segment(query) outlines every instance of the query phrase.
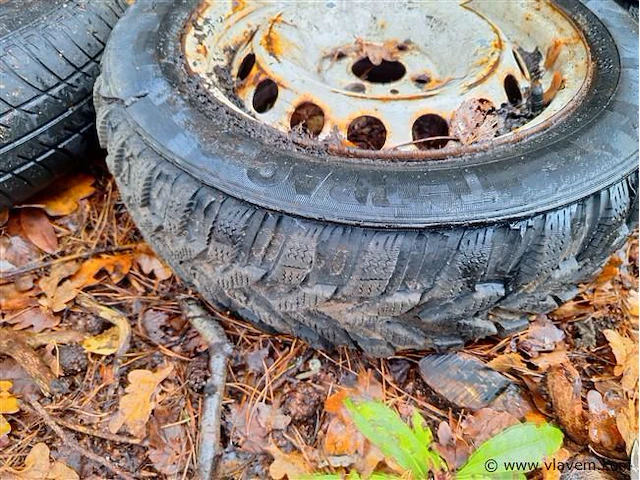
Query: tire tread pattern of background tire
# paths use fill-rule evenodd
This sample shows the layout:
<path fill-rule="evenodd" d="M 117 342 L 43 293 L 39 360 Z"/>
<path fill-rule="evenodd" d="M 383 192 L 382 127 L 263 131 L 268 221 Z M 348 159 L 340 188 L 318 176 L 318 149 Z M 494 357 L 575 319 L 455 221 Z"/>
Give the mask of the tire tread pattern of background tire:
<path fill-rule="evenodd" d="M 350 226 L 302 218 L 264 209 L 211 188 L 163 158 L 129 120 L 123 102 L 111 98 L 101 76 L 96 85 L 95 103 L 99 106 L 98 131 L 101 143 L 109 152 L 107 163 L 118 181 L 123 198 L 141 232 L 173 269 L 219 308 L 234 310 L 266 330 L 288 332 L 323 348 L 338 345 L 358 346 L 371 355 L 386 356 L 404 348 L 456 348 L 466 341 L 491 335 L 510 333 L 526 327 L 528 314 L 548 312 L 577 293 L 576 284 L 593 276 L 613 251 L 620 247 L 635 224 L 638 179 L 636 173 L 595 194 L 567 206 L 512 223 L 465 227 L 418 229 L 387 229 Z"/>
<path fill-rule="evenodd" d="M 7 207 L 30 196 L 64 172 L 83 154 L 94 137 L 95 115 L 92 103 L 92 86 L 99 73 L 99 62 L 108 37 L 117 20 L 124 12 L 127 6 L 125 0 L 106 0 L 89 2 L 73 1 L 0 39 L 0 75 L 3 79 L 3 87 L 0 93 L 0 207 Z"/>

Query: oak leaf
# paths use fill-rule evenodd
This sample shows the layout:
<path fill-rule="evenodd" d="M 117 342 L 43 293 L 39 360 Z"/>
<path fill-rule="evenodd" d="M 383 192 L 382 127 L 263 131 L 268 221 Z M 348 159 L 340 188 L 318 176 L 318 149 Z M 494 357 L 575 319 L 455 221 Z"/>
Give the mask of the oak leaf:
<path fill-rule="evenodd" d="M 60 318 L 53 315 L 47 309 L 40 307 L 34 307 L 23 311 L 14 316 L 4 319 L 3 321 L 12 325 L 15 329 L 24 330 L 29 329 L 29 330 L 37 333 L 56 326 L 60 323 Z"/>
<path fill-rule="evenodd" d="M 608 341 L 616 360 L 616 366 L 614 369 L 614 375 L 618 376 L 622 375 L 621 384 L 624 391 L 630 395 L 637 390 L 638 380 L 639 375 L 638 362 L 639 351 L 637 342 L 621 335 L 617 331 L 608 329 L 603 331 L 603 333 Z"/>
<path fill-rule="evenodd" d="M 79 480 L 79 475 L 60 461 L 51 462 L 49 448 L 43 443 L 36 443 L 25 459 L 24 467 L 20 469 L 11 469 L 13 468 L 0 469 L 1 477 L 7 480 Z"/>
<path fill-rule="evenodd" d="M 128 375 L 129 384 L 125 390 L 126 394 L 120 399 L 118 411 L 112 417 L 109 422 L 109 431 L 114 434 L 118 432 L 124 425 L 133 436 L 139 438 L 144 438 L 146 430 L 146 425 L 155 406 L 155 396 L 156 390 L 159 384 L 168 377 L 173 370 L 173 365 L 170 364 L 154 372 L 147 370 L 133 370 Z"/>

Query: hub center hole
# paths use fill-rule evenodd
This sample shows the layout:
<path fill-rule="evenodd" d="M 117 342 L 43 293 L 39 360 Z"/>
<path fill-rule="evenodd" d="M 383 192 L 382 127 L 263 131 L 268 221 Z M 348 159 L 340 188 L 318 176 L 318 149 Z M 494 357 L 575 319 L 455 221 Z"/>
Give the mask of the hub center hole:
<path fill-rule="evenodd" d="M 373 83 L 390 83 L 401 79 L 406 73 L 406 68 L 400 61 L 391 61 L 383 60 L 379 65 L 375 65 L 368 57 L 364 57 L 353 64 L 352 69 L 353 74 L 363 80 Z"/>

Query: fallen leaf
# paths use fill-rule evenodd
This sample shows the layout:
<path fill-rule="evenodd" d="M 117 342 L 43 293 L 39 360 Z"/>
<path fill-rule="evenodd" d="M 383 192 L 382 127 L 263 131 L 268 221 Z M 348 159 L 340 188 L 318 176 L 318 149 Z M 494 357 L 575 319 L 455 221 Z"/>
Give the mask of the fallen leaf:
<path fill-rule="evenodd" d="M 171 270 L 160 261 L 155 255 L 150 255 L 145 253 L 141 253 L 136 256 L 136 262 L 140 267 L 143 272 L 147 275 L 153 274 L 160 282 L 166 280 L 172 276 Z"/>
<path fill-rule="evenodd" d="M 226 419 L 230 425 L 234 442 L 240 445 L 242 451 L 254 453 L 261 453 L 266 450 L 269 446 L 268 436 L 272 431 L 285 429 L 292 420 L 288 415 L 283 414 L 279 407 L 261 402 L 251 406 L 246 401 L 242 406 L 234 403 L 229 408 L 231 415 Z"/>
<path fill-rule="evenodd" d="M 118 327 L 114 326 L 97 335 L 85 339 L 82 344 L 86 352 L 88 352 L 100 355 L 111 355 L 117 352 L 120 344 L 120 330 Z"/>
<path fill-rule="evenodd" d="M 77 272 L 80 267 L 79 263 L 75 261 L 69 261 L 56 264 L 52 267 L 48 275 L 44 276 L 39 280 L 38 284 L 42 291 L 49 297 L 53 298 L 55 295 L 61 281 Z"/>
<path fill-rule="evenodd" d="M 0 468 L 0 473 L 6 472 L 7 476 L 2 476 L 3 479 L 10 480 L 79 480 L 80 477 L 71 469 L 61 462 L 57 461 L 51 462 L 49 448 L 43 443 L 37 443 L 31 450 L 25 459 L 24 467 L 20 469 L 4 468 Z"/>
<path fill-rule="evenodd" d="M 609 258 L 607 264 L 603 268 L 598 276 L 594 281 L 594 283 L 596 286 L 605 284 L 611 281 L 619 275 L 619 268 L 624 262 L 622 258 L 618 255 L 614 255 Z"/>
<path fill-rule="evenodd" d="M 84 173 L 79 173 L 54 184 L 47 189 L 44 193 L 37 196 L 31 200 L 32 204 L 39 206 L 45 210 L 48 215 L 53 216 L 64 216 L 73 213 L 78 207 L 79 201 L 92 195 L 95 191 L 93 185 L 96 179 L 92 176 Z"/>
<path fill-rule="evenodd" d="M 83 288 L 97 284 L 101 280 L 96 276 L 103 270 L 110 274 L 111 279 L 114 283 L 118 283 L 126 276 L 130 269 L 133 261 L 133 255 L 129 253 L 124 254 L 95 257 L 85 261 L 75 273 L 66 280 L 54 287 L 54 280 L 64 278 L 65 271 L 55 271 L 55 277 L 51 276 L 45 285 L 45 289 L 46 298 L 41 299 L 41 304 L 50 308 L 54 312 L 59 312 L 66 308 L 66 304 L 74 299 Z"/>
<path fill-rule="evenodd" d="M 626 337 L 621 336 L 617 331 L 608 329 L 603 331 L 603 333 L 608 341 L 616 359 L 616 366 L 614 369 L 614 375 L 618 376 L 622 374 L 621 385 L 624 391 L 630 395 L 637 390 L 639 371 L 638 366 L 639 354 L 638 343 Z"/>
<path fill-rule="evenodd" d="M 58 241 L 53 227 L 49 219 L 45 213 L 38 209 L 32 208 L 24 208 L 20 210 L 20 222 L 26 236 L 32 243 L 45 252 L 49 254 L 53 254 L 57 252 L 58 248 Z"/>
<path fill-rule="evenodd" d="M 38 305 L 38 302 L 35 296 L 38 292 L 34 289 L 25 292 L 18 289 L 15 283 L 10 283 L 8 284 L 0 285 L 0 310 L 6 311 L 13 310 L 20 310 Z"/>
<path fill-rule="evenodd" d="M 468 416 L 461 422 L 461 432 L 465 437 L 469 439 L 470 443 L 476 447 L 503 430 L 513 425 L 521 423 L 516 417 L 507 412 L 497 411 L 491 408 L 483 408 Z"/>
<path fill-rule="evenodd" d="M 307 463 L 302 455 L 296 452 L 288 453 L 284 453 L 274 445 L 272 445 L 266 450 L 274 459 L 269 468 L 269 473 L 274 480 L 280 480 L 285 478 L 292 479 L 300 478 L 303 476 L 311 474 L 313 470 Z"/>
<path fill-rule="evenodd" d="M 638 438 L 638 406 L 637 401 L 629 399 L 621 408 L 617 409 L 616 418 L 616 425 L 620 434 L 625 442 L 627 455 L 630 455 L 634 444 Z"/>
<path fill-rule="evenodd" d="M 535 358 L 528 360 L 533 364 L 542 372 L 547 371 L 551 367 L 555 365 L 559 365 L 565 363 L 569 361 L 566 350 L 563 347 L 552 352 L 538 354 Z"/>
<path fill-rule="evenodd" d="M 90 296 L 85 294 L 81 294 L 78 300 L 79 304 L 101 318 L 108 321 L 115 326 L 96 336 L 87 338 L 83 341 L 83 345 L 86 351 L 103 355 L 109 355 L 114 354 L 118 357 L 126 353 L 129 346 L 131 335 L 131 327 L 127 318 L 123 315 L 115 310 L 99 304 Z"/>
<path fill-rule="evenodd" d="M 532 357 L 538 356 L 542 352 L 549 352 L 554 350 L 559 343 L 563 341 L 565 336 L 564 332 L 553 324 L 546 315 L 538 315 L 531 323 L 528 331 L 526 335 L 518 344 L 518 348 Z"/>
<path fill-rule="evenodd" d="M 585 418 L 582 405 L 582 384 L 580 375 L 570 362 L 554 366 L 550 368 L 546 376 L 547 384 L 547 388 L 552 401 L 552 404 L 557 415 L 559 422 L 571 438 L 578 443 L 583 444 L 587 443 L 587 431 Z"/>
<path fill-rule="evenodd" d="M 11 324 L 15 328 L 21 330 L 29 330 L 37 333 L 57 326 L 60 322 L 60 318 L 52 315 L 50 311 L 41 307 L 35 307 L 23 311 L 14 316 L 2 319 L 5 322 Z"/>
<path fill-rule="evenodd" d="M 0 438 L 10 433 L 11 427 L 9 423 L 2 414 L 10 414 L 18 412 L 19 410 L 18 400 L 10 391 L 12 387 L 12 382 L 7 380 L 0 380 Z"/>
<path fill-rule="evenodd" d="M 162 410 L 162 407 L 157 407 L 150 423 L 149 444 L 147 455 L 156 469 L 162 474 L 170 476 L 175 475 L 184 470 L 189 454 L 186 429 L 184 425 L 180 424 L 162 425 L 171 422 L 169 415 L 170 411 L 159 415 L 158 410 Z"/>
<path fill-rule="evenodd" d="M 513 369 L 528 369 L 522 358 L 520 354 L 514 352 L 500 355 L 496 357 L 486 364 L 488 367 L 500 372 L 507 372 Z"/>
<path fill-rule="evenodd" d="M 637 326 L 638 320 L 639 314 L 640 316 L 638 290 L 628 290 L 623 299 L 623 307 L 628 319 Z"/>
<path fill-rule="evenodd" d="M 11 235 L 9 236 L 4 236 L 0 238 L 0 259 L 16 268 L 24 266 L 40 255 L 39 249 L 30 242 L 26 241 L 21 235 Z M 3 268 L 2 270 L 7 272 L 13 269 L 10 268 Z"/>
<path fill-rule="evenodd" d="M 146 370 L 133 370 L 128 375 L 129 384 L 125 390 L 126 394 L 120 399 L 118 410 L 111 418 L 109 422 L 109 431 L 114 434 L 118 432 L 125 425 L 128 431 L 136 438 L 144 438 L 146 430 L 146 425 L 155 406 L 154 398 L 157 387 L 173 370 L 173 365 L 170 364 L 153 372 Z"/>

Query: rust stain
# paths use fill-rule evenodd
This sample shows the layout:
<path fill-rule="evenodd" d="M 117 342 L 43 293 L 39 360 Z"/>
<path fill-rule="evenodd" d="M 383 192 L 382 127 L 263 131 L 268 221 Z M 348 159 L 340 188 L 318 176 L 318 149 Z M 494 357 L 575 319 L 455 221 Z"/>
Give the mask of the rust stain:
<path fill-rule="evenodd" d="M 563 83 L 563 78 L 560 72 L 556 71 L 553 76 L 551 84 L 549 88 L 544 92 L 543 97 L 543 104 L 545 107 L 549 105 L 556 95 L 561 88 Z"/>
<path fill-rule="evenodd" d="M 280 57 L 283 53 L 285 48 L 285 43 L 286 43 L 274 28 L 277 24 L 282 23 L 282 14 L 278 14 L 270 23 L 268 30 L 261 42 L 262 45 L 268 53 L 280 61 Z"/>
<path fill-rule="evenodd" d="M 198 44 L 196 47 L 196 52 L 200 55 L 205 56 L 208 54 L 208 50 L 206 46 L 203 44 Z"/>
<path fill-rule="evenodd" d="M 234 14 L 242 10 L 246 7 L 246 3 L 245 0 L 233 0 L 232 5 L 232 14 Z"/>

